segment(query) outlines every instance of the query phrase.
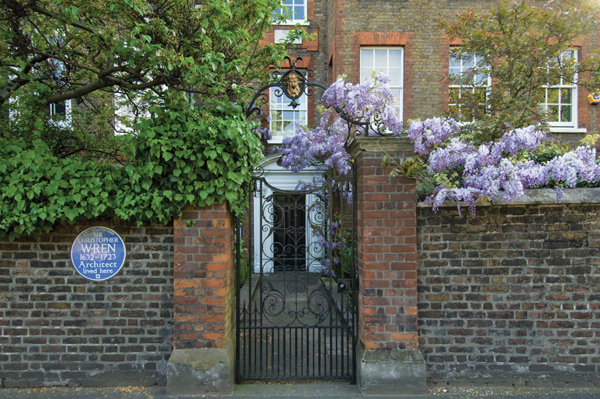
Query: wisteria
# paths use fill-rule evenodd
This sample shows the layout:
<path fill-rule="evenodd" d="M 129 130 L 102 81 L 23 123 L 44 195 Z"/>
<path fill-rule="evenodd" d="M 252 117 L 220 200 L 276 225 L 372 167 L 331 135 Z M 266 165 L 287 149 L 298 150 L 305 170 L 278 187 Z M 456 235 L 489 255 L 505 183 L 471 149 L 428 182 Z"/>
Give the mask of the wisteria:
<path fill-rule="evenodd" d="M 447 118 L 433 118 L 420 121 L 413 121 L 407 129 L 408 138 L 414 142 L 414 152 L 425 162 L 429 176 L 436 181 L 437 186 L 426 199 L 436 211 L 449 199 L 467 204 L 474 217 L 478 201 L 490 200 L 500 195 L 504 201 L 511 201 L 524 195 L 526 188 L 554 187 L 559 203 L 562 198 L 564 188 L 573 187 L 583 182 L 590 184 L 600 184 L 600 167 L 595 149 L 590 146 L 583 146 L 543 163 L 538 161 L 535 155 L 548 140 L 544 131 L 535 126 L 508 130 L 499 141 L 476 145 L 466 140 L 460 124 L 455 120 Z M 331 175 L 343 176 L 352 172 L 351 159 L 346 150 L 346 145 L 353 128 L 360 132 L 360 126 L 379 124 L 386 133 L 397 135 L 403 133 L 403 126 L 397 115 L 393 97 L 387 85 L 388 79 L 384 74 L 375 75 L 374 83 L 349 84 L 339 79 L 326 90 L 322 98 L 323 111 L 319 124 L 313 129 L 299 125 L 294 136 L 284 139 L 282 149 L 282 165 L 295 173 L 312 166 Z M 329 238 L 317 232 L 317 242 L 328 251 L 346 249 L 344 233 L 334 222 Z M 314 189 L 323 186 L 324 178 L 299 184 L 298 190 Z M 328 257 L 320 258 L 323 274 L 336 276 Z M 351 201 L 350 191 L 345 187 L 337 190 Z M 333 263 L 339 266 L 339 260 L 335 256 Z M 337 216 L 325 214 L 326 219 Z"/>
<path fill-rule="evenodd" d="M 454 171 L 460 178 L 439 184 L 426 200 L 431 203 L 436 211 L 447 199 L 464 202 L 474 215 L 477 200 L 491 199 L 500 193 L 504 201 L 511 201 L 524 195 L 524 189 L 554 185 L 557 196 L 557 201 L 561 201 L 564 187 L 576 187 L 579 182 L 596 183 L 600 182 L 600 170 L 595 149 L 586 146 L 582 146 L 561 156 L 552 159 L 544 164 L 528 159 L 528 155 L 535 153 L 547 139 L 545 132 L 533 126 L 511 130 L 505 133 L 500 141 L 483 144 L 477 147 L 456 136 L 459 131 L 458 125 L 452 121 L 436 118 L 423 121 L 413 122 L 409 128 L 409 137 L 414 142 L 415 152 L 420 155 L 428 155 L 427 166 L 430 175 Z"/>
<path fill-rule="evenodd" d="M 282 165 L 288 169 L 297 172 L 313 165 L 323 170 L 331 170 L 340 175 L 347 175 L 351 170 L 350 158 L 345 146 L 351 129 L 356 128 L 363 124 L 380 124 L 390 134 L 400 134 L 403 127 L 402 123 L 397 114 L 392 93 L 388 87 L 389 79 L 385 74 L 379 73 L 374 78 L 374 83 L 366 82 L 358 84 L 345 83 L 341 77 L 323 93 L 321 100 L 324 109 L 318 126 L 313 129 L 301 126 L 297 127 L 295 136 L 283 139 L 282 155 Z M 351 125 L 346 119 L 357 122 Z"/>
<path fill-rule="evenodd" d="M 348 131 L 348 123 L 340 118 L 336 118 L 335 111 L 328 109 L 323 112 L 319 126 L 312 130 L 301 126 L 298 127 L 294 136 L 284 138 L 282 152 L 282 166 L 294 172 L 298 172 L 312 165 L 316 165 L 318 169 L 333 170 L 340 175 L 347 175 L 350 170 L 350 157 L 344 146 Z"/>
<path fill-rule="evenodd" d="M 421 155 L 426 155 L 429 153 L 429 149 L 435 145 L 439 145 L 445 140 L 452 137 L 457 133 L 460 132 L 460 127 L 457 121 L 450 119 L 444 119 L 437 117 L 439 118 L 431 118 L 424 121 L 416 121 L 410 124 L 408 131 L 408 137 L 414 142 L 415 152 Z"/>
<path fill-rule="evenodd" d="M 279 149 L 282 153 L 282 166 L 294 172 L 298 172 L 309 167 L 313 166 L 329 175 L 345 176 L 352 172 L 351 159 L 346 150 L 346 144 L 352 129 L 361 130 L 361 125 L 384 129 L 389 134 L 400 134 L 403 127 L 396 110 L 393 96 L 388 87 L 389 79 L 385 74 L 379 74 L 374 77 L 374 83 L 365 82 L 355 85 L 345 82 L 340 78 L 325 91 L 321 100 L 323 111 L 318 125 L 313 129 L 298 125 L 294 136 L 283 139 L 283 147 Z M 346 250 L 346 238 L 339 222 L 332 221 L 326 234 L 318 229 L 312 230 L 316 242 L 327 253 Z M 327 276 L 337 277 L 333 266 L 340 267 L 340 261 L 337 256 L 333 256 L 333 265 L 328 255 L 318 259 L 322 266 L 321 271 Z M 351 184 L 347 182 L 338 182 L 334 188 L 349 205 L 352 201 Z M 325 179 L 313 177 L 313 181 L 301 182 L 296 188 L 302 190 L 317 189 L 323 186 Z M 325 190 L 316 194 L 326 201 L 329 194 Z M 325 219 L 336 218 L 340 216 L 324 214 Z M 323 209 L 313 208 L 323 213 Z"/>

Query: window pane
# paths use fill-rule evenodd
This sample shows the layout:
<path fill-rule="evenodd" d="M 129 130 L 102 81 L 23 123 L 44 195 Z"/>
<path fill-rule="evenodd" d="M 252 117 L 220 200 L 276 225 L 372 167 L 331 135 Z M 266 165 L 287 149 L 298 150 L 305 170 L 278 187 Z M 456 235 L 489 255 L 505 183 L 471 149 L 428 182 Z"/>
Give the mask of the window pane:
<path fill-rule="evenodd" d="M 460 96 L 459 89 L 453 88 L 450 89 L 449 98 L 449 103 L 452 104 L 456 104 L 460 98 Z"/>
<path fill-rule="evenodd" d="M 373 60 L 372 51 L 370 50 L 361 50 L 361 56 L 360 61 L 362 69 L 363 68 L 372 68 L 373 66 Z"/>
<path fill-rule="evenodd" d="M 304 7 L 302 6 L 296 6 L 295 9 L 295 13 L 294 18 L 297 20 L 303 20 L 305 19 L 304 12 Z"/>
<path fill-rule="evenodd" d="M 558 105 L 548 105 L 547 111 L 548 109 L 549 120 L 554 122 L 558 121 L 558 115 L 559 109 Z"/>
<path fill-rule="evenodd" d="M 65 102 L 60 102 L 55 104 L 55 114 L 63 115 L 63 117 L 66 113 L 66 111 Z"/>
<path fill-rule="evenodd" d="M 573 59 L 574 57 L 574 50 L 567 50 L 563 52 L 563 59 L 568 60 Z"/>
<path fill-rule="evenodd" d="M 390 68 L 389 71 L 389 76 L 391 80 L 390 85 L 391 86 L 400 87 L 403 85 L 401 73 L 402 72 L 400 68 Z"/>
<path fill-rule="evenodd" d="M 299 111 L 299 117 L 298 121 L 300 125 L 306 125 L 307 123 L 307 112 L 305 111 Z"/>
<path fill-rule="evenodd" d="M 550 104 L 557 104 L 559 101 L 559 89 L 548 89 L 548 98 L 547 102 Z"/>
<path fill-rule="evenodd" d="M 571 122 L 572 120 L 572 106 L 568 105 L 564 105 L 562 106 L 561 107 L 561 122 Z"/>
<path fill-rule="evenodd" d="M 488 84 L 488 76 L 489 75 L 485 74 L 478 73 L 475 77 L 475 83 L 478 85 L 483 86 Z"/>
<path fill-rule="evenodd" d="M 400 50 L 389 50 L 389 66 L 392 67 L 396 67 L 401 68 L 403 65 L 402 58 L 402 51 Z"/>
<path fill-rule="evenodd" d="M 569 104 L 572 102 L 571 89 L 561 89 L 561 102 L 562 104 L 569 103 Z"/>
<path fill-rule="evenodd" d="M 461 63 L 460 60 L 451 55 L 450 54 L 450 58 L 449 65 L 451 69 L 453 68 L 457 68 L 459 71 L 461 67 Z"/>
<path fill-rule="evenodd" d="M 474 95 L 478 103 L 483 103 L 487 100 L 486 99 L 487 90 L 483 88 L 476 88 L 475 91 Z"/>
<path fill-rule="evenodd" d="M 460 84 L 461 76 L 460 70 L 452 69 L 449 76 L 450 85 L 456 85 Z"/>
<path fill-rule="evenodd" d="M 370 68 L 361 68 L 361 82 L 366 80 L 368 81 L 372 81 L 371 75 L 372 69 Z"/>
<path fill-rule="evenodd" d="M 386 68 L 387 66 L 387 50 L 375 50 L 375 65 L 378 70 L 382 68 Z"/>

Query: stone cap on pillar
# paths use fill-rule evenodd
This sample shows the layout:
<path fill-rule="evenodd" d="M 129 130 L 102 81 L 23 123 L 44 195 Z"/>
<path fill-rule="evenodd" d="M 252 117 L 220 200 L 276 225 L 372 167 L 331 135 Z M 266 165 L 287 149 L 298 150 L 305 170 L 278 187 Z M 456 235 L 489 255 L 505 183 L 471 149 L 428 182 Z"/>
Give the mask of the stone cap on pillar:
<path fill-rule="evenodd" d="M 354 160 L 361 152 L 381 153 L 385 152 L 391 154 L 397 154 L 401 153 L 403 158 L 406 158 L 414 155 L 414 145 L 407 136 L 374 136 L 370 137 L 355 137 L 348 146 L 348 152 Z"/>

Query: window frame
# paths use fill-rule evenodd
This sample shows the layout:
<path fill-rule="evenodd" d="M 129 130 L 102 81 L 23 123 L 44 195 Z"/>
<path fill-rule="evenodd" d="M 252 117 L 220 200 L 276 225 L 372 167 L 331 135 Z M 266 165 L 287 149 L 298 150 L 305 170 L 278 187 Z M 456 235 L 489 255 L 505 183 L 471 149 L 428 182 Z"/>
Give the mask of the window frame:
<path fill-rule="evenodd" d="M 404 90 L 405 50 L 404 46 L 361 46 L 359 51 L 360 61 L 360 83 L 366 80 L 371 81 L 371 75 L 372 71 L 380 71 L 385 73 L 393 80 L 388 86 L 392 92 L 398 89 L 399 93 L 398 99 L 395 96 L 396 106 L 400 120 L 403 120 L 404 102 Z M 376 51 L 381 51 L 383 50 L 387 51 L 386 58 L 386 66 L 382 68 L 382 67 L 376 65 Z M 390 51 L 400 51 L 400 66 L 390 66 Z M 372 51 L 372 67 L 365 66 L 363 55 L 368 51 Z M 389 73 L 389 69 L 399 69 L 399 76 L 394 75 L 394 77 Z M 395 78 L 401 84 L 399 85 L 393 84 Z"/>
<path fill-rule="evenodd" d="M 578 84 L 577 86 L 578 76 L 575 72 L 573 82 L 569 84 L 564 84 L 563 77 L 561 76 L 559 85 L 544 85 L 540 88 L 544 90 L 544 95 L 545 101 L 538 104 L 546 113 L 548 110 L 548 105 L 554 105 L 558 106 L 558 121 L 548 121 L 546 122 L 552 131 L 557 131 L 562 129 L 567 130 L 573 130 L 578 129 Z M 571 121 L 567 122 L 560 121 L 562 113 L 562 107 L 568 103 L 561 103 L 562 91 L 563 89 L 571 90 L 571 100 L 569 104 L 571 107 Z M 549 90 L 558 90 L 558 103 L 549 103 Z M 577 48 L 568 48 L 562 53 L 571 52 L 576 62 L 579 60 L 579 52 Z"/>
<path fill-rule="evenodd" d="M 308 98 L 305 92 L 296 100 L 299 104 L 295 109 L 288 104 L 293 101 L 284 93 L 277 97 L 274 92 L 281 89 L 277 87 L 271 87 L 269 90 L 268 108 L 269 112 L 269 128 L 272 138 L 267 142 L 274 144 L 282 143 L 284 137 L 291 137 L 295 134 L 297 125 L 304 126 L 308 124 Z M 280 121 L 284 122 L 287 120 L 283 118 L 283 112 L 296 112 L 300 113 L 298 119 L 294 118 L 289 122 L 294 126 L 291 135 L 277 134 L 278 132 L 285 133 L 286 129 L 278 130 L 273 129 L 274 122 Z M 282 119 L 275 119 L 273 113 L 277 111 L 282 111 Z M 283 75 L 286 71 L 285 70 L 278 71 Z M 300 115 L 304 111 L 304 118 Z M 275 103 L 276 107 L 272 107 Z M 306 71 L 300 71 L 304 73 Z"/>
<path fill-rule="evenodd" d="M 63 100 L 65 110 L 64 114 L 58 113 L 58 115 L 64 115 L 64 119 L 54 120 L 51 122 L 61 127 L 70 127 L 72 120 L 72 109 L 71 105 L 72 103 L 71 99 Z M 56 114 L 56 103 L 49 103 L 47 106 L 48 113 L 48 117 L 51 118 Z"/>
<path fill-rule="evenodd" d="M 286 15 L 285 9 L 283 8 L 287 7 L 292 18 L 286 20 L 286 21 L 275 23 L 275 25 L 294 25 L 298 24 L 303 25 L 309 25 L 307 11 L 308 5 L 308 0 L 281 0 L 281 7 L 276 11 L 276 15 Z M 296 16 L 295 7 L 300 6 L 304 9 L 303 15 L 304 13 L 304 18 L 297 18 Z M 286 1 L 291 1 L 293 4 L 285 4 Z M 298 1 L 302 3 L 294 4 Z"/>
<path fill-rule="evenodd" d="M 482 64 L 482 60 L 478 60 L 477 54 L 470 57 L 469 60 L 473 59 L 473 66 L 464 66 L 464 58 L 460 58 L 453 55 L 453 48 L 451 47 L 449 52 L 448 61 L 448 77 L 449 81 L 448 88 L 448 109 L 451 110 L 453 106 L 459 108 L 460 108 L 459 103 L 451 103 L 451 94 L 452 90 L 458 90 L 459 96 L 459 100 L 462 93 L 467 90 L 474 94 L 477 89 L 485 89 L 486 100 L 492 91 L 492 78 L 488 73 L 485 79 L 485 84 L 478 84 L 482 79 L 477 77 L 483 74 L 474 73 L 472 84 L 452 84 L 452 76 L 462 77 L 469 70 L 477 68 Z M 461 65 L 458 68 L 460 72 L 457 74 L 451 73 L 452 69 L 457 69 L 453 64 L 452 60 L 454 60 L 454 64 L 455 66 L 459 60 Z M 472 123 L 476 121 L 475 114 L 470 120 L 462 120 L 461 123 Z"/>

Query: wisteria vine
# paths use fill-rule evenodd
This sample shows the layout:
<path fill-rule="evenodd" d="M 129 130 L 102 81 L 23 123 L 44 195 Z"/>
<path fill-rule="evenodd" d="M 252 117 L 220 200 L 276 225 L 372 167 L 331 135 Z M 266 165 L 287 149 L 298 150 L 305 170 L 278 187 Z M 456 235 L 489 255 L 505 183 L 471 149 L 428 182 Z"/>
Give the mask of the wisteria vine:
<path fill-rule="evenodd" d="M 298 172 L 312 165 L 319 169 L 340 175 L 348 175 L 351 171 L 350 155 L 346 151 L 347 140 L 352 129 L 360 129 L 361 124 L 368 124 L 374 121 L 387 129 L 390 134 L 400 135 L 403 128 L 402 122 L 399 118 L 394 105 L 394 99 L 388 85 L 390 81 L 387 75 L 380 73 L 375 75 L 373 83 L 365 82 L 358 84 L 345 83 L 342 78 L 338 78 L 323 94 L 321 99 L 322 109 L 321 118 L 318 126 L 312 129 L 302 126 L 297 127 L 295 136 L 284 138 L 283 147 L 279 149 L 282 154 L 282 166 L 294 172 Z M 355 122 L 350 124 L 349 119 Z"/>
<path fill-rule="evenodd" d="M 482 144 L 477 147 L 456 136 L 460 131 L 460 127 L 456 121 L 449 119 L 434 118 L 423 121 L 415 121 L 408 127 L 408 136 L 414 143 L 415 151 L 418 155 L 427 157 L 427 170 L 430 175 L 453 171 L 459 178 L 438 185 L 426 201 L 432 203 L 435 211 L 448 199 L 465 202 L 474 216 L 477 201 L 491 199 L 500 193 L 503 200 L 509 202 L 524 195 L 524 189 L 554 186 L 558 203 L 562 200 L 564 187 L 574 187 L 581 182 L 595 184 L 600 182 L 600 167 L 596 155 L 596 149 L 589 146 L 581 146 L 545 163 L 540 163 L 530 158 L 547 139 L 546 133 L 535 126 L 507 131 L 499 141 Z"/>
<path fill-rule="evenodd" d="M 298 125 L 295 135 L 283 140 L 283 147 L 279 149 L 282 153 L 282 166 L 294 172 L 298 172 L 308 167 L 313 166 L 329 175 L 346 176 L 352 172 L 351 158 L 346 149 L 348 138 L 354 128 L 361 133 L 361 126 L 372 123 L 384 128 L 391 134 L 400 134 L 403 127 L 395 108 L 393 96 L 388 86 L 389 78 L 384 74 L 376 74 L 372 83 L 366 82 L 358 84 L 345 83 L 341 77 L 325 91 L 321 99 L 322 109 L 320 123 L 313 129 Z M 345 251 L 348 247 L 347 238 L 339 221 L 332 221 L 330 225 L 331 231 L 325 234 L 319 230 L 312 230 L 316 241 L 326 252 L 338 250 Z M 332 265 L 327 255 L 319 259 L 322 266 L 321 270 L 327 276 L 337 277 L 333 267 L 334 265 L 344 268 L 337 256 L 333 258 Z M 351 204 L 352 198 L 351 185 L 338 182 L 337 190 L 342 198 Z M 326 179 L 314 179 L 298 185 L 297 189 L 304 190 L 322 187 Z M 326 200 L 328 193 L 322 191 L 319 196 Z M 339 219 L 339 215 L 324 215 L 328 218 Z M 327 234 L 331 236 L 331 240 L 326 237 Z"/>
<path fill-rule="evenodd" d="M 535 155 L 548 140 L 544 131 L 535 126 L 508 130 L 499 141 L 486 143 L 476 146 L 462 137 L 462 127 L 456 120 L 438 117 L 412 122 L 407 129 L 408 137 L 413 142 L 416 155 L 423 160 L 430 177 L 443 177 L 425 202 L 432 203 L 435 212 L 446 200 L 463 201 L 475 217 L 477 201 L 494 199 L 499 193 L 504 201 L 511 201 L 524 195 L 524 190 L 528 188 L 555 187 L 558 203 L 562 198 L 564 188 L 573 187 L 582 182 L 590 184 L 600 184 L 600 167 L 595 148 L 585 145 L 544 162 L 537 162 Z M 283 147 L 278 149 L 282 154 L 282 166 L 294 172 L 298 172 L 313 165 L 327 174 L 341 176 L 351 174 L 351 158 L 346 150 L 348 141 L 353 129 L 360 131 L 360 125 L 377 121 L 389 134 L 398 135 L 404 132 L 402 123 L 397 114 L 392 94 L 388 87 L 389 79 L 383 74 L 377 74 L 372 83 L 365 82 L 357 85 L 346 83 L 340 78 L 325 91 L 322 97 L 322 112 L 319 124 L 313 129 L 298 125 L 295 136 L 283 139 Z M 343 233 L 337 232 L 338 224 L 333 222 L 332 237 L 338 237 L 333 247 L 345 249 Z M 314 189 L 323 184 L 323 179 L 300 184 L 299 189 Z M 335 273 L 325 257 L 322 261 L 324 274 Z M 330 245 L 326 237 L 319 236 L 317 239 L 325 249 Z M 349 190 L 343 194 L 351 201 Z M 349 120 L 359 122 L 352 125 Z"/>

